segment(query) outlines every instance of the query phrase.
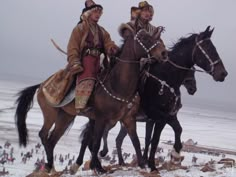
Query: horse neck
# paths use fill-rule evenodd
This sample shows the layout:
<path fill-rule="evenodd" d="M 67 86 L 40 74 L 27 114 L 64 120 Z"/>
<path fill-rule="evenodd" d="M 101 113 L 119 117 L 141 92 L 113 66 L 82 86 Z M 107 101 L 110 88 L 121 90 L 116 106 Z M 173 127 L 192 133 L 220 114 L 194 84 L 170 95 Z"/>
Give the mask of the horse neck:
<path fill-rule="evenodd" d="M 120 60 L 128 61 L 126 62 L 119 61 L 115 66 L 111 73 L 110 78 L 112 90 L 119 94 L 123 96 L 128 97 L 136 92 L 137 88 L 137 85 L 139 77 L 139 63 L 130 63 L 138 61 L 138 56 L 135 55 L 134 42 L 133 38 L 130 38 L 125 42 L 120 56 Z"/>
<path fill-rule="evenodd" d="M 187 69 L 182 69 L 172 65 L 173 64 L 167 63 L 166 64 L 168 68 L 169 73 L 171 74 L 173 78 L 171 80 L 175 81 L 179 87 L 183 82 L 183 81 L 187 75 L 189 71 L 188 69 L 192 68 L 194 64 L 192 60 L 192 55 L 193 47 L 188 46 L 186 47 L 182 46 L 184 47 L 179 48 L 178 50 L 174 50 L 169 52 L 169 59 L 174 63 L 179 66 L 186 68 Z"/>

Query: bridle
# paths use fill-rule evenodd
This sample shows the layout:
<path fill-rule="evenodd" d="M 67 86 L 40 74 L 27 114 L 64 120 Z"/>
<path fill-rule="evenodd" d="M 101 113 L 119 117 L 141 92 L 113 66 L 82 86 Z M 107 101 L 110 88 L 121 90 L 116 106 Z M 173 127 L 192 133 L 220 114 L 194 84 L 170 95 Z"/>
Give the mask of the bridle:
<path fill-rule="evenodd" d="M 181 66 L 168 59 L 167 58 L 167 62 L 168 62 L 177 68 L 186 70 L 190 70 L 200 72 L 211 74 L 215 73 L 214 72 L 214 69 L 215 65 L 221 61 L 221 59 L 219 59 L 213 62 L 213 61 L 207 53 L 200 44 L 201 44 L 206 41 L 211 39 L 209 38 L 208 38 L 198 41 L 198 36 L 196 36 L 195 41 L 195 45 L 192 51 L 192 61 L 195 65 L 194 56 L 196 53 L 196 49 L 198 48 L 203 54 L 209 62 L 210 64 L 211 69 L 208 71 L 201 70 L 194 68 L 189 68 Z"/>
<path fill-rule="evenodd" d="M 148 56 L 147 58 L 143 58 L 139 61 L 123 60 L 118 57 L 115 57 L 115 59 L 121 62 L 133 64 L 142 64 L 140 63 L 145 61 L 144 60 L 150 61 L 153 57 L 150 55 L 150 51 L 155 47 L 161 43 L 160 40 L 157 40 L 151 47 L 147 48 L 139 38 L 140 37 L 138 37 L 141 31 L 143 31 L 143 29 L 142 29 L 138 31 L 134 37 L 134 41 L 137 41 L 147 54 Z M 133 105 L 133 104 L 138 97 L 138 91 L 134 96 L 134 97 L 128 100 L 124 98 L 119 98 L 121 97 L 116 96 L 109 91 L 101 80 L 98 79 L 98 81 L 106 93 L 111 97 L 116 100 L 127 104 L 127 108 L 130 109 Z M 135 43 L 134 44 L 135 46 Z"/>
<path fill-rule="evenodd" d="M 209 62 L 210 64 L 211 69 L 209 71 L 205 71 L 206 73 L 213 74 L 215 65 L 221 61 L 221 59 L 219 59 L 213 62 L 213 61 L 207 53 L 202 47 L 203 46 L 199 45 L 205 41 L 210 40 L 210 38 L 207 38 L 199 41 L 197 40 L 198 36 L 196 36 L 195 41 L 196 44 L 193 49 L 192 54 L 192 59 L 193 63 L 195 63 L 194 60 L 194 56 L 197 46 L 204 55 Z"/>
<path fill-rule="evenodd" d="M 145 30 L 146 29 L 142 29 L 138 31 L 134 37 L 134 41 L 137 41 L 138 43 L 144 50 L 147 54 L 148 57 L 146 58 L 142 58 L 140 61 L 124 60 L 120 59 L 119 57 L 115 57 L 116 60 L 126 63 L 134 63 L 138 64 L 139 63 L 144 62 L 144 59 L 147 60 L 152 60 L 153 56 L 151 56 L 150 51 L 158 45 L 161 44 L 160 40 L 157 40 L 151 47 L 147 48 L 139 38 L 140 37 L 138 37 L 141 32 Z M 135 43 L 134 44 L 135 46 Z"/>
<path fill-rule="evenodd" d="M 150 54 L 150 51 L 155 47 L 160 44 L 161 44 L 160 40 L 156 40 L 158 41 L 151 46 L 152 47 L 146 48 L 146 47 L 138 37 L 138 35 L 142 32 L 140 31 L 144 31 L 144 29 L 142 29 L 138 31 L 134 37 L 134 41 L 135 40 L 138 42 L 148 55 L 148 58 L 152 58 Z"/>

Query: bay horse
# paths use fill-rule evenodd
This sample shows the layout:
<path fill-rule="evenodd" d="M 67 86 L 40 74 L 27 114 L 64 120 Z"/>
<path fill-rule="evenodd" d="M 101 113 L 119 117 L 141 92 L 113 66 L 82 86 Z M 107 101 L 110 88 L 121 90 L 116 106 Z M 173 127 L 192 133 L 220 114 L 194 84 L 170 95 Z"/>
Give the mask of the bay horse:
<path fill-rule="evenodd" d="M 147 160 L 147 156 L 148 148 L 150 144 L 151 136 L 153 129 L 155 121 L 151 120 L 153 119 L 148 119 L 148 117 L 141 111 L 140 110 L 141 113 L 136 117 L 136 121 L 139 122 L 145 122 L 146 124 L 145 146 L 144 155 L 143 153 L 144 160 Z M 189 95 L 194 95 L 197 90 L 197 88 L 195 76 L 195 71 L 194 69 L 188 71 L 187 75 L 182 84 L 186 89 Z M 116 139 L 116 144 L 118 157 L 119 161 L 119 165 L 125 165 L 125 163 L 123 159 L 121 148 L 123 141 L 127 134 L 125 127 L 121 124 L 120 130 Z M 103 158 L 108 152 L 108 145 L 107 140 L 108 134 L 110 130 L 113 127 L 106 127 L 106 128 L 103 135 L 103 148 L 100 152 L 100 154 Z M 173 145 L 178 147 L 177 143 L 178 144 L 182 142 L 180 138 L 181 132 L 176 130 L 180 130 L 180 127 L 173 127 L 173 125 L 171 122 L 167 122 L 172 128 L 174 130 L 175 136 L 175 145 Z M 177 111 L 182 107 L 181 100 L 180 90 L 178 90 L 179 94 L 180 95 L 176 95 L 179 97 L 179 102 L 178 100 L 177 107 L 176 114 L 174 114 L 173 119 L 178 117 L 177 116 Z M 163 93 L 163 96 L 169 96 L 165 94 L 167 93 Z M 175 123 L 175 125 L 179 125 L 181 124 Z M 158 89 L 160 88 L 156 88 L 156 90 Z M 178 121 L 177 119 L 175 120 Z"/>
<path fill-rule="evenodd" d="M 108 123 L 120 121 L 124 124 L 128 131 L 137 155 L 139 163 L 139 166 L 143 167 L 144 163 L 141 152 L 139 140 L 136 131 L 136 123 L 133 118 L 139 105 L 139 96 L 137 96 L 137 85 L 139 77 L 140 67 L 140 59 L 145 57 L 163 60 L 167 58 L 167 52 L 163 43 L 160 38 L 160 32 L 158 29 L 151 37 L 145 30 L 141 30 L 136 33 L 127 24 L 120 28 L 120 33 L 124 39 L 124 42 L 117 62 L 110 72 L 108 76 L 104 81 L 98 80 L 98 84 L 94 91 L 93 99 L 90 99 L 88 104 L 92 108 L 82 113 L 93 123 L 92 136 L 93 134 L 92 153 L 92 157 L 90 165 L 90 168 L 95 170 L 99 173 L 107 172 L 102 167 L 97 155 L 100 145 L 101 139 L 105 125 Z M 44 123 L 42 128 L 39 133 L 43 146 L 44 146 L 47 158 L 46 169 L 50 172 L 53 168 L 53 153 L 55 146 L 60 138 L 68 127 L 73 121 L 76 116 L 76 112 L 74 106 L 74 101 L 62 107 L 52 107 L 45 98 L 42 91 L 42 84 L 38 84 L 27 88 L 19 92 L 19 96 L 16 102 L 17 106 L 15 117 L 17 127 L 19 136 L 19 141 L 20 145 L 26 146 L 28 139 L 28 135 L 26 125 L 26 118 L 27 114 L 30 109 L 33 102 L 33 98 L 36 91 L 38 88 L 37 99 L 44 117 Z M 81 162 L 76 164 L 79 166 L 83 163 L 83 156 L 81 156 Z M 49 134 L 49 131 L 53 124 L 55 125 L 53 130 Z"/>
<path fill-rule="evenodd" d="M 154 63 L 144 70 L 145 81 L 144 88 L 139 92 L 141 99 L 141 106 L 146 116 L 154 122 L 154 130 L 151 129 L 147 129 L 147 136 L 151 134 L 152 131 L 154 131 L 150 143 L 150 137 L 147 137 L 146 147 L 144 154 L 144 158 L 147 158 L 148 147 L 151 142 L 151 148 L 148 160 L 148 165 L 152 171 L 158 171 L 155 165 L 155 154 L 160 138 L 161 133 L 166 124 L 171 125 L 175 132 L 175 143 L 174 147 L 175 151 L 172 152 L 172 157 L 180 158 L 179 154 L 182 147 L 180 139 L 182 128 L 176 116 L 179 99 L 178 95 L 179 89 L 185 78 L 189 70 L 195 65 L 203 69 L 207 73 L 211 75 L 215 81 L 223 82 L 228 73 L 227 72 L 221 59 L 215 47 L 210 39 L 214 29 L 210 30 L 210 25 L 203 32 L 192 34 L 188 37 L 179 39 L 179 41 L 173 46 L 171 51 L 169 54 L 169 58 L 164 64 Z M 122 158 L 121 147 L 120 148 L 121 142 L 117 142 L 119 158 Z M 112 127 L 116 124 L 111 124 L 106 126 Z M 122 164 L 122 159 L 119 159 Z"/>

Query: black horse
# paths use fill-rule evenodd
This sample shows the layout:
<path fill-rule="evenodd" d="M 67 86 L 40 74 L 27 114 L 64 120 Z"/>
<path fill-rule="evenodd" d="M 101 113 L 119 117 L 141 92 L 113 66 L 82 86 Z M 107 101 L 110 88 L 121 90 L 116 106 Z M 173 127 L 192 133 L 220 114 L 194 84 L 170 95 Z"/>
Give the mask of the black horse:
<path fill-rule="evenodd" d="M 169 60 L 164 64 L 154 64 L 150 69 L 145 72 L 147 77 L 146 82 L 144 86 L 144 91 L 140 93 L 141 97 L 141 106 L 147 116 L 155 122 L 153 136 L 152 134 L 151 147 L 150 152 L 148 160 L 148 164 L 152 171 L 157 170 L 155 166 L 155 154 L 160 138 L 161 133 L 163 129 L 167 123 L 176 129 L 177 134 L 175 134 L 176 141 L 180 135 L 183 130 L 177 120 L 176 113 L 176 106 L 179 99 L 176 95 L 180 86 L 183 82 L 188 70 L 194 66 L 195 64 L 201 68 L 205 70 L 205 72 L 211 75 L 215 81 L 223 81 L 228 74 L 224 66 L 222 61 L 219 56 L 217 51 L 210 38 L 212 34 L 214 29 L 210 30 L 210 26 L 208 26 L 205 31 L 198 34 L 193 34 L 186 38 L 181 38 L 172 48 L 172 50 L 169 55 L 170 60 Z M 179 154 L 182 147 L 181 141 L 176 144 L 175 143 L 174 148 L 176 152 L 171 154 L 174 155 Z M 164 93 L 170 96 L 163 96 Z M 147 154 L 147 148 L 146 151 Z"/>
<path fill-rule="evenodd" d="M 145 160 L 147 160 L 147 156 L 148 148 L 150 144 L 151 136 L 153 129 L 155 121 L 151 120 L 153 119 L 148 119 L 148 117 L 144 114 L 142 113 L 136 117 L 136 121 L 141 122 L 145 122 L 146 124 L 145 146 L 145 150 L 143 156 Z M 195 69 L 188 71 L 187 75 L 182 84 L 186 89 L 188 93 L 188 94 L 193 95 L 197 90 L 195 75 Z M 127 135 L 127 132 L 125 128 L 121 122 L 121 128 L 119 133 L 116 139 L 116 144 L 119 161 L 119 165 L 125 165 L 122 155 L 121 148 L 124 139 Z M 100 154 L 103 158 L 107 153 L 108 151 L 108 147 L 107 140 L 109 130 L 113 127 L 106 127 L 106 128 L 103 135 L 103 148 L 100 152 Z M 175 125 L 179 125 L 178 127 L 174 127 L 172 123 L 168 121 L 168 123 L 172 128 L 174 130 L 175 136 L 175 146 L 179 147 L 179 145 L 181 142 L 180 135 L 181 137 L 181 131 L 177 131 L 182 129 L 179 123 L 175 123 Z M 178 89 L 178 95 L 179 99 L 177 103 L 176 109 L 176 113 L 173 117 L 173 118 L 177 119 L 174 121 L 178 121 L 177 116 L 178 115 L 176 115 L 178 111 L 182 106 L 181 101 L 180 92 Z M 163 96 L 169 96 L 164 93 L 163 92 Z"/>
<path fill-rule="evenodd" d="M 188 37 L 180 39 L 172 48 L 172 50 L 169 54 L 169 59 L 163 64 L 155 63 L 143 72 L 146 79 L 143 90 L 140 94 L 141 98 L 141 107 L 148 118 L 155 122 L 153 135 L 152 137 L 150 154 L 148 160 L 148 164 L 152 171 L 157 170 L 155 163 L 155 155 L 162 130 L 167 123 L 173 126 L 180 135 L 182 131 L 182 129 L 176 117 L 172 118 L 176 113 L 179 99 L 178 95 L 178 91 L 188 72 L 195 65 L 196 65 L 203 69 L 207 73 L 211 75 L 215 81 L 219 81 L 223 82 L 225 78 L 228 74 L 221 59 L 220 58 L 217 51 L 210 38 L 214 29 L 210 30 L 210 26 L 208 26 L 205 31 L 198 34 L 192 34 Z M 175 154 L 179 153 L 182 147 L 181 141 L 175 145 Z M 176 132 L 176 137 L 179 135 Z"/>

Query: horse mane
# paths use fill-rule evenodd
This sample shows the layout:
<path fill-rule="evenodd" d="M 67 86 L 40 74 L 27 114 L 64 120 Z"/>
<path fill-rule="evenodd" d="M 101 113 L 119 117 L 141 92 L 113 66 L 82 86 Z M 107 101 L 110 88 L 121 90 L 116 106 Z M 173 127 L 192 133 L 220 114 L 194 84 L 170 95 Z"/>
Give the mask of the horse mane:
<path fill-rule="evenodd" d="M 188 37 L 182 37 L 179 39 L 178 40 L 175 44 L 172 44 L 174 45 L 170 47 L 171 52 L 174 52 L 180 50 L 178 49 L 182 49 L 182 46 L 188 44 L 194 40 L 196 39 L 194 38 L 198 35 L 196 34 L 191 33 Z"/>

